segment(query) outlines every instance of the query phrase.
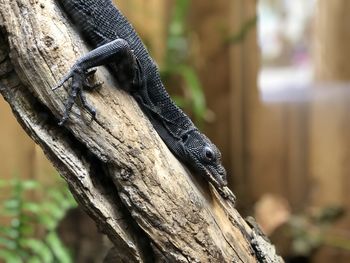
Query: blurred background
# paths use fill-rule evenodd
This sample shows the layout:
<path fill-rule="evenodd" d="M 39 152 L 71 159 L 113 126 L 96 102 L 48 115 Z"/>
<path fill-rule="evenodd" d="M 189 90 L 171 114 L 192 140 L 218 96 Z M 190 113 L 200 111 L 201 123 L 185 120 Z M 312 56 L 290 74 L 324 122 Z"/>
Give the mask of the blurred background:
<path fill-rule="evenodd" d="M 350 1 L 346 0 L 166 0 L 117 0 L 117 4 L 134 25 L 159 65 L 163 79 L 173 98 L 220 148 L 229 177 L 229 185 L 238 197 L 237 209 L 244 215 L 254 215 L 287 262 L 350 262 L 350 220 L 348 210 L 350 206 L 350 133 L 350 65 L 349 61 L 350 43 Z M 27 262 L 32 258 L 39 260 L 29 262 L 99 262 L 111 244 L 95 230 L 94 223 L 77 208 L 66 187 L 40 150 L 20 128 L 5 101 L 0 97 L 0 197 L 2 205 L 0 212 L 0 257 L 9 262 Z"/>

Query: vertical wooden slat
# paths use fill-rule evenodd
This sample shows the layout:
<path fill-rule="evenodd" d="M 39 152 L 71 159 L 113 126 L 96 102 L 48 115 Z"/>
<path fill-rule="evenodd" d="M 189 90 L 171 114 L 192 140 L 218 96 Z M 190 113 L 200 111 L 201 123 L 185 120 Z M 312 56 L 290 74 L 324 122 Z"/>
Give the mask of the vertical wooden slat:
<path fill-rule="evenodd" d="M 308 129 L 308 106 L 305 102 L 288 103 L 287 122 L 285 129 L 287 135 L 286 138 L 287 148 L 286 152 L 287 156 L 286 179 L 284 184 L 286 189 L 287 194 L 285 195 L 288 199 L 294 211 L 297 213 L 304 210 L 308 206 L 309 190 L 310 184 L 307 172 L 308 156 L 308 151 L 309 143 L 307 135 Z"/>
<path fill-rule="evenodd" d="M 310 173 L 313 183 L 312 203 L 318 206 L 342 204 L 344 200 L 343 199 L 343 187 L 344 181 L 349 174 L 349 165 L 350 161 L 349 150 L 349 134 L 350 130 L 349 123 L 349 109 L 348 105 L 350 102 L 349 98 L 344 97 L 319 99 L 317 95 L 310 108 L 310 113 L 311 117 L 310 124 Z"/>
<path fill-rule="evenodd" d="M 314 182 L 313 197 L 313 205 L 338 204 L 348 204 L 349 197 L 348 190 L 344 189 L 344 184 L 349 176 L 350 168 L 349 169 L 350 157 L 349 151 L 350 143 L 349 135 L 350 133 L 349 100 L 348 84 L 350 80 L 350 65 L 348 61 L 350 41 L 350 19 L 348 12 L 350 6 L 350 2 L 346 0 L 337 0 L 333 1 L 321 0 L 317 2 L 317 9 L 315 27 L 315 43 L 314 47 L 315 75 L 318 82 L 323 84 L 316 88 L 316 93 L 310 109 L 311 120 L 310 125 L 310 173 Z"/>
<path fill-rule="evenodd" d="M 167 14 L 168 16 L 167 7 L 170 0 L 150 0 L 146 1 L 142 0 L 114 0 L 115 3 L 128 18 L 139 34 L 154 58 L 159 65 L 163 58 L 165 50 L 165 41 L 167 29 Z"/>
<path fill-rule="evenodd" d="M 315 78 L 318 84 L 315 90 L 315 95 L 310 107 L 310 129 L 309 133 L 310 141 L 310 176 L 313 182 L 312 205 L 320 207 L 328 205 L 340 205 L 347 209 L 350 208 L 349 180 L 350 170 L 350 101 L 349 83 L 350 79 L 349 49 L 350 43 L 350 18 L 348 13 L 350 9 L 350 2 L 346 0 L 336 0 L 332 1 L 318 0 L 315 27 L 314 50 Z M 314 262 L 349 262 L 349 253 L 345 250 L 340 250 L 330 246 L 320 250 L 314 258 Z M 346 217 L 338 224 L 333 227 L 338 230 L 336 236 L 342 236 L 345 240 L 349 238 L 346 230 L 349 226 L 349 217 Z"/>
<path fill-rule="evenodd" d="M 42 150 L 38 145 L 33 145 L 33 156 L 32 160 L 33 170 L 33 176 L 32 178 L 37 180 L 45 185 L 49 185 L 57 181 L 58 177 L 58 174 L 56 170 L 47 159 Z"/>
<path fill-rule="evenodd" d="M 283 114 L 261 105 L 257 85 L 257 76 L 259 61 L 257 44 L 256 25 L 251 26 L 240 40 L 231 43 L 227 40 L 238 33 L 251 21 L 256 17 L 256 0 L 242 1 L 237 0 L 231 1 L 222 0 L 213 2 L 212 1 L 192 1 L 191 26 L 198 42 L 198 67 L 208 103 L 209 108 L 215 112 L 215 121 L 206 127 L 207 133 L 219 147 L 223 155 L 223 160 L 229 174 L 229 183 L 239 197 L 240 203 L 257 198 L 266 189 L 276 189 L 276 180 L 281 181 L 282 170 L 278 168 L 279 160 L 279 143 L 275 148 L 276 142 L 281 143 L 283 135 L 277 136 L 273 133 L 281 133 L 279 126 L 274 129 L 274 125 L 280 125 Z M 273 163 L 265 162 L 267 157 L 277 161 Z M 271 145 L 265 142 L 271 140 Z M 277 166 L 277 172 L 273 171 Z M 273 157 L 275 151 L 276 158 Z"/>
<path fill-rule="evenodd" d="M 15 118 L 12 114 L 10 108 L 1 96 L 0 101 L 0 122 L 2 126 L 0 130 L 0 155 L 0 177 L 3 179 L 10 179 L 16 177 L 24 179 L 34 179 L 44 183 L 51 183 L 57 180 L 55 169 L 50 164 L 41 150 L 28 136 L 17 122 Z"/>
<path fill-rule="evenodd" d="M 318 0 L 316 7 L 315 34 L 314 49 L 315 79 L 320 81 L 349 82 L 350 73 L 350 69 L 348 57 L 349 50 L 350 34 L 349 22 L 350 20 L 349 14 L 350 6 L 350 2 L 346 0 L 335 0 L 331 1 L 323 0 Z"/>
<path fill-rule="evenodd" d="M 263 154 L 259 154 L 260 150 L 259 143 L 255 143 L 255 139 L 261 140 L 260 131 L 265 125 L 256 129 L 255 126 L 259 126 L 261 108 L 257 84 L 257 77 L 259 61 L 257 42 L 257 30 L 256 25 L 252 25 L 240 40 L 231 44 L 231 53 L 230 62 L 231 66 L 230 77 L 231 84 L 230 93 L 230 101 L 231 117 L 230 116 L 231 148 L 232 156 L 231 169 L 234 175 L 236 191 L 247 207 L 259 194 L 255 189 L 262 189 L 262 186 L 255 187 L 255 183 L 262 182 L 262 171 L 257 162 Z M 256 16 L 256 1 L 237 1 L 231 1 L 231 23 L 233 35 L 242 32 L 242 28 L 246 27 Z M 259 167 L 259 173 L 255 174 L 255 167 Z M 270 171 L 267 175 L 271 175 Z"/>
<path fill-rule="evenodd" d="M 1 162 L 0 169 L 0 177 L 3 179 L 9 179 L 15 176 L 22 178 L 28 178 L 32 177 L 34 170 L 32 163 L 32 159 L 34 150 L 34 146 L 33 142 L 29 139 L 15 119 L 11 112 L 9 107 L 2 97 L 0 97 L 0 121 L 1 125 L 0 134 L 0 158 Z"/>
<path fill-rule="evenodd" d="M 244 166 L 245 188 L 241 190 L 242 192 L 246 191 L 250 194 L 245 199 L 245 207 L 251 207 L 252 203 L 257 199 L 264 186 L 264 182 L 268 182 L 268 178 L 263 178 L 263 176 L 272 176 L 271 170 L 264 173 L 266 169 L 265 163 L 262 163 L 263 168 L 259 164 L 259 160 L 264 159 L 260 157 L 266 156 L 266 148 L 261 147 L 261 142 L 267 140 L 261 138 L 265 134 L 261 130 L 269 125 L 265 123 L 259 123 L 262 118 L 258 116 L 263 112 L 262 106 L 260 103 L 258 88 L 257 83 L 258 69 L 260 57 L 258 53 L 257 40 L 257 30 L 256 26 L 250 29 L 244 40 L 241 53 L 242 87 L 243 91 L 242 95 L 243 107 L 243 127 L 244 139 L 243 154 Z M 241 13 L 241 27 L 245 25 L 256 16 L 256 1 L 241 1 L 243 5 L 240 11 Z M 270 130 L 265 135 L 270 136 Z"/>
<path fill-rule="evenodd" d="M 273 193 L 285 196 L 287 191 L 286 177 L 287 156 L 286 155 L 286 136 L 285 127 L 287 115 L 285 105 L 281 104 L 265 105 L 258 101 L 248 98 L 246 113 L 246 135 L 245 162 L 247 166 L 246 170 L 251 200 L 250 205 L 258 200 L 264 193 Z"/>
<path fill-rule="evenodd" d="M 245 175 L 244 154 L 245 131 L 244 128 L 244 103 L 243 99 L 244 91 L 243 87 L 244 85 L 242 64 L 243 59 L 242 45 L 237 43 L 238 44 L 232 44 L 230 50 L 230 64 L 229 69 L 231 73 L 230 76 L 230 91 L 229 95 L 231 103 L 229 104 L 231 116 L 230 121 L 230 131 L 231 137 L 230 142 L 231 156 L 230 169 L 232 176 L 230 179 L 230 185 L 236 190 L 238 195 L 243 198 L 242 196 L 248 194 L 247 190 L 247 183 Z M 242 13 L 244 2 L 239 0 L 231 1 L 230 10 L 230 25 L 232 32 L 239 32 L 242 25 Z"/>
<path fill-rule="evenodd" d="M 231 91 L 232 110 L 231 121 L 231 131 L 235 136 L 231 142 L 231 150 L 233 154 L 232 170 L 235 171 L 235 177 L 241 186 L 238 190 L 240 197 L 245 196 L 246 206 L 250 206 L 262 196 L 265 192 L 271 192 L 286 195 L 286 171 L 288 163 L 286 134 L 285 129 L 287 114 L 287 107 L 284 103 L 266 104 L 261 101 L 257 83 L 257 78 L 260 59 L 257 44 L 257 35 L 256 26 L 250 28 L 242 42 L 234 45 L 231 51 L 232 74 Z M 235 26 L 235 30 L 247 25 L 256 15 L 256 1 L 232 1 L 233 7 Z"/>
<path fill-rule="evenodd" d="M 306 149 L 307 145 L 306 130 L 307 117 L 306 112 L 307 107 L 304 103 L 284 102 L 265 102 L 261 99 L 257 84 L 257 77 L 260 63 L 260 59 L 257 44 L 257 34 L 256 27 L 252 27 L 246 36 L 243 42 L 232 47 L 231 56 L 232 74 L 231 87 L 232 114 L 231 125 L 231 133 L 237 136 L 232 139 L 231 147 L 233 164 L 232 170 L 236 171 L 235 176 L 241 186 L 238 190 L 240 198 L 245 195 L 245 206 L 250 207 L 263 195 L 267 193 L 273 193 L 285 197 L 292 203 L 294 208 L 300 209 L 305 206 L 305 199 L 308 195 L 306 175 Z M 236 23 L 242 26 L 253 19 L 256 14 L 256 1 L 232 1 L 234 6 L 233 10 Z"/>
<path fill-rule="evenodd" d="M 279 175 L 280 177 L 285 178 L 284 183 L 284 187 L 282 186 L 285 191 L 284 197 L 286 197 L 294 211 L 303 211 L 308 204 L 309 198 L 310 181 L 307 173 L 309 141 L 308 140 L 308 104 L 304 102 L 292 102 L 286 104 L 287 108 L 284 130 L 286 134 L 285 141 L 286 139 L 286 170 L 284 174 Z"/>
<path fill-rule="evenodd" d="M 189 16 L 192 38 L 197 41 L 192 43 L 197 53 L 195 60 L 197 69 L 203 86 L 208 108 L 214 112 L 214 120 L 205 126 L 207 134 L 221 150 L 224 164 L 228 171 L 229 179 L 232 178 L 230 168 L 231 155 L 229 142 L 230 140 L 230 99 L 228 95 L 230 91 L 229 61 L 229 44 L 226 42 L 230 34 L 229 21 L 230 7 L 230 2 L 226 0 L 209 1 L 195 0 L 191 2 L 191 12 Z"/>

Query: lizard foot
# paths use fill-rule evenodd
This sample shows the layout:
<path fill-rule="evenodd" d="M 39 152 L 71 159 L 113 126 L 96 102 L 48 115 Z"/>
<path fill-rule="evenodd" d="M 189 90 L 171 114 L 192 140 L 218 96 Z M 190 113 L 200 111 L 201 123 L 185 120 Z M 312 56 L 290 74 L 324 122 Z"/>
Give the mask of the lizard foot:
<path fill-rule="evenodd" d="M 97 83 L 93 85 L 89 84 L 87 79 L 95 73 L 97 69 L 93 69 L 89 71 L 84 71 L 76 67 L 74 67 L 60 82 L 53 90 L 55 90 L 62 86 L 66 81 L 72 78 L 71 88 L 69 91 L 67 100 L 65 106 L 65 110 L 62 118 L 58 124 L 61 126 L 68 120 L 70 111 L 75 103 L 77 96 L 81 102 L 83 106 L 91 115 L 93 121 L 96 117 L 96 110 L 88 103 L 85 95 L 82 90 L 93 90 L 100 86 L 103 83 Z"/>
<path fill-rule="evenodd" d="M 104 82 L 101 81 L 94 84 L 90 84 L 89 82 L 95 73 L 96 73 L 97 69 L 95 68 L 94 68 L 87 71 L 86 76 L 85 80 L 84 78 L 83 89 L 89 91 L 93 91 L 101 87 Z"/>

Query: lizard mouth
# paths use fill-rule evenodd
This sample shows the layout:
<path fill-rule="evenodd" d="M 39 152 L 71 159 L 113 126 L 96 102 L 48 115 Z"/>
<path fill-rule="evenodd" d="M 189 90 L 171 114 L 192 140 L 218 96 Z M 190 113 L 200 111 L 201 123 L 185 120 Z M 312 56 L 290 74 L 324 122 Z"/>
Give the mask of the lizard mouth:
<path fill-rule="evenodd" d="M 214 184 L 216 186 L 220 188 L 225 186 L 227 185 L 226 174 L 226 173 L 223 168 L 221 172 L 221 169 L 219 172 L 210 167 L 205 167 L 205 173 L 208 178 L 209 178 L 210 182 Z"/>
<path fill-rule="evenodd" d="M 190 165 L 194 171 L 201 175 L 212 183 L 215 187 L 220 188 L 227 186 L 226 172 L 224 168 L 220 164 L 216 167 L 209 165 L 204 165 L 200 163 L 194 161 L 195 165 L 193 163 L 189 163 L 189 167 Z M 191 155 L 189 156 L 193 158 L 191 159 L 196 159 L 195 156 Z"/>

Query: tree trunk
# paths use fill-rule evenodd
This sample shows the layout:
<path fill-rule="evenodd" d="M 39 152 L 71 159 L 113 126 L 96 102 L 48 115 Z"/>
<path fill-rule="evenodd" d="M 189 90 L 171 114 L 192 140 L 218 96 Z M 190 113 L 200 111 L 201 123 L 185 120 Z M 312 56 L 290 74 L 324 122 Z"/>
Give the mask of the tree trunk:
<path fill-rule="evenodd" d="M 104 68 L 99 69 L 95 78 L 105 83 L 101 89 L 87 96 L 89 102 L 98 109 L 97 121 L 90 121 L 90 116 L 79 106 L 74 106 L 69 122 L 63 128 L 57 125 L 58 119 L 62 116 L 67 93 L 64 88 L 56 92 L 50 91 L 78 57 L 88 50 L 72 28 L 55 1 L 11 0 L 0 0 L 0 23 L 1 27 L 0 60 L 0 91 L 11 107 L 17 119 L 26 131 L 43 149 L 47 156 L 67 182 L 72 192 L 79 203 L 95 221 L 101 231 L 107 234 L 116 247 L 108 256 L 114 262 L 277 262 L 281 260 L 275 253 L 274 249 L 255 229 L 251 229 L 240 216 L 229 200 L 223 200 L 211 186 L 198 176 L 192 176 L 176 159 L 161 140 L 132 98 L 120 89 L 116 89 L 113 79 Z"/>

